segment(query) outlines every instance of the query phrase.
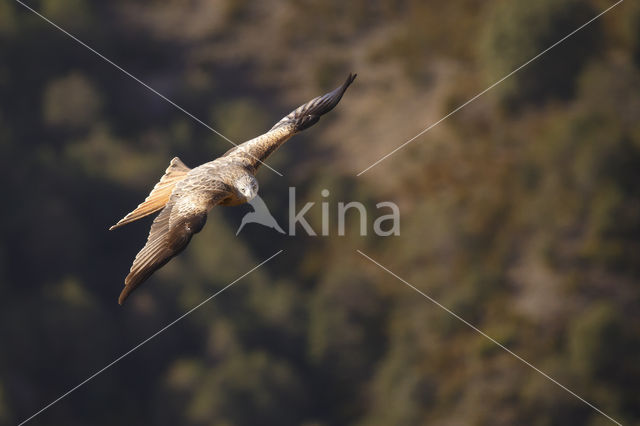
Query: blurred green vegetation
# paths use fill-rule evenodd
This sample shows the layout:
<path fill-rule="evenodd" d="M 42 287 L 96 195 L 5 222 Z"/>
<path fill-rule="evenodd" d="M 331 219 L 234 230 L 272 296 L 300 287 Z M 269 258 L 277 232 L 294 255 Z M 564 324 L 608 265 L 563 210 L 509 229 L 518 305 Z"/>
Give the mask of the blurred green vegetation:
<path fill-rule="evenodd" d="M 640 424 L 640 6 L 627 1 L 360 178 L 353 175 L 612 4 L 603 0 L 326 1 L 298 0 L 254 3 L 243 0 L 141 1 L 41 0 L 27 3 L 238 143 L 265 130 L 294 107 L 341 82 L 348 70 L 360 75 L 336 110 L 283 147 L 268 163 L 286 174 L 282 179 L 265 169 L 259 173 L 260 193 L 285 229 L 289 186 L 296 186 L 298 202 L 321 201 L 320 190 L 328 188 L 332 212 L 339 201 L 363 200 L 374 216 L 376 201 L 395 200 L 402 209 L 401 237 L 357 237 L 355 215 L 345 237 L 286 237 L 251 224 L 235 237 L 245 207 L 213 209 L 205 228 L 185 252 L 162 269 L 121 308 L 115 301 L 131 261 L 145 240 L 150 219 L 110 234 L 106 229 L 143 199 L 175 155 L 192 167 L 224 153 L 230 145 L 16 3 L 0 2 L 0 164 L 4 185 L 0 227 L 0 424 L 18 423 L 281 248 L 285 252 L 39 416 L 33 424 L 282 425 L 540 425 L 607 424 L 606 419 L 357 254 L 355 248 L 364 251 L 622 423 Z M 310 224 L 320 229 L 320 207 L 308 214 Z"/>
<path fill-rule="evenodd" d="M 596 14 L 596 10 L 587 2 L 580 0 L 544 0 L 533 2 L 525 0 L 497 1 L 488 19 L 483 42 L 483 63 L 491 83 L 498 80 L 523 64 L 585 23 Z M 599 30 L 600 22 L 595 22 L 588 31 L 579 32 L 566 41 L 562 48 L 554 50 L 528 65 L 526 72 L 516 74 L 497 89 L 504 104 L 509 108 L 517 107 L 524 103 L 543 100 L 549 97 L 567 96 L 572 93 L 576 75 L 592 54 L 596 51 L 603 34 Z"/>

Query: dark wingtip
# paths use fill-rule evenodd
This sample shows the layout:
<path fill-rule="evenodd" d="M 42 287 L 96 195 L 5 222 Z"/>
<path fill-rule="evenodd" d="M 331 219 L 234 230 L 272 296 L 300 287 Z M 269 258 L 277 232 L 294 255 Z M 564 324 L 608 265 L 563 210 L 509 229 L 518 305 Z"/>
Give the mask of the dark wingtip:
<path fill-rule="evenodd" d="M 343 85 L 336 89 L 332 92 L 330 93 L 336 94 L 336 91 L 339 95 L 338 100 L 339 101 L 342 96 L 346 91 L 347 89 L 353 82 L 357 76 L 357 74 L 355 73 L 350 73 Z"/>
<path fill-rule="evenodd" d="M 357 77 L 357 73 L 350 73 L 345 82 L 343 86 L 345 90 L 355 79 Z"/>
<path fill-rule="evenodd" d="M 307 104 L 309 107 L 307 111 L 304 111 L 304 114 L 321 116 L 332 110 L 340 101 L 347 89 L 356 78 L 357 74 L 351 72 L 343 84 L 332 91 L 311 101 Z"/>
<path fill-rule="evenodd" d="M 297 131 L 301 131 L 313 125 L 319 120 L 321 116 L 332 110 L 340 101 L 347 89 L 355 79 L 357 75 L 356 73 L 350 73 L 344 83 L 336 88 L 332 91 L 317 97 L 297 108 L 274 125 L 272 129 L 276 128 L 284 123 L 289 123 L 293 122 Z"/>

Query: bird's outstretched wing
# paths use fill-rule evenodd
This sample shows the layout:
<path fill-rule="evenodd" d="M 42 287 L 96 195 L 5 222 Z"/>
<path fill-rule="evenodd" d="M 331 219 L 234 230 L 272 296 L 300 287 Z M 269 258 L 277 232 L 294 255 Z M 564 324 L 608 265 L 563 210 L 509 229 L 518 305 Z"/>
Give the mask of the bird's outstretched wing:
<path fill-rule="evenodd" d="M 225 155 L 229 157 L 243 157 L 256 170 L 264 160 L 288 139 L 295 134 L 306 129 L 319 121 L 320 117 L 330 111 L 338 104 L 346 90 L 356 77 L 356 74 L 350 74 L 341 86 L 326 94 L 315 98 L 299 107 L 280 120 L 266 133 L 229 150 Z"/>
<path fill-rule="evenodd" d="M 200 202 L 190 203 L 180 199 L 179 194 L 171 199 L 153 222 L 146 244 L 136 256 L 129 273 L 125 279 L 125 286 L 118 299 L 118 303 L 122 304 L 129 294 L 150 277 L 153 273 L 186 248 L 193 235 L 199 232 L 206 223 L 207 217 L 208 205 Z M 214 196 L 213 204 L 218 204 L 227 194 L 221 190 L 220 193 Z"/>
<path fill-rule="evenodd" d="M 184 164 L 178 157 L 174 157 L 171 161 L 169 166 L 160 180 L 155 186 L 143 203 L 139 204 L 137 208 L 128 214 L 116 224 L 108 229 L 113 230 L 127 224 L 154 213 L 162 209 L 169 200 L 172 192 L 175 186 L 179 181 L 184 180 L 191 169 Z"/>

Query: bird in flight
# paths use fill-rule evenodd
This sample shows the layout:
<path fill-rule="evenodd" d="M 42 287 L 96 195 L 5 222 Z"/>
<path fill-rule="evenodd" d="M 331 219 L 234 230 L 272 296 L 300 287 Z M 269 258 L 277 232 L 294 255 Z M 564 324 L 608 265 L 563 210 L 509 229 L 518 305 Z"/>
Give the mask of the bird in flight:
<path fill-rule="evenodd" d="M 325 114 L 334 108 L 357 75 L 351 73 L 341 86 L 300 106 L 282 119 L 264 134 L 234 147 L 219 158 L 190 169 L 177 157 L 173 158 L 165 173 L 142 204 L 109 229 L 112 230 L 161 210 L 153 222 L 146 244 L 136 256 L 125 281 L 125 286 L 117 300 L 121 305 L 132 291 L 186 247 L 194 234 L 198 233 L 205 225 L 208 211 L 216 205 L 232 206 L 250 202 L 258 193 L 258 182 L 255 175 L 261 164 L 277 149 L 292 136 L 312 126 Z"/>

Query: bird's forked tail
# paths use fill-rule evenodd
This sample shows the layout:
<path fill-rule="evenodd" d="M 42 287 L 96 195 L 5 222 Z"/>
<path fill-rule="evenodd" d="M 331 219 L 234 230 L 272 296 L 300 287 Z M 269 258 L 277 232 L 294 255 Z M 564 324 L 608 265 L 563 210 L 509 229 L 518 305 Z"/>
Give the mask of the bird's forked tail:
<path fill-rule="evenodd" d="M 110 228 L 112 230 L 139 219 L 162 209 L 169 200 L 174 187 L 179 181 L 183 180 L 191 169 L 184 164 L 178 157 L 174 157 L 171 161 L 169 166 L 160 180 L 155 186 L 143 203 Z"/>

